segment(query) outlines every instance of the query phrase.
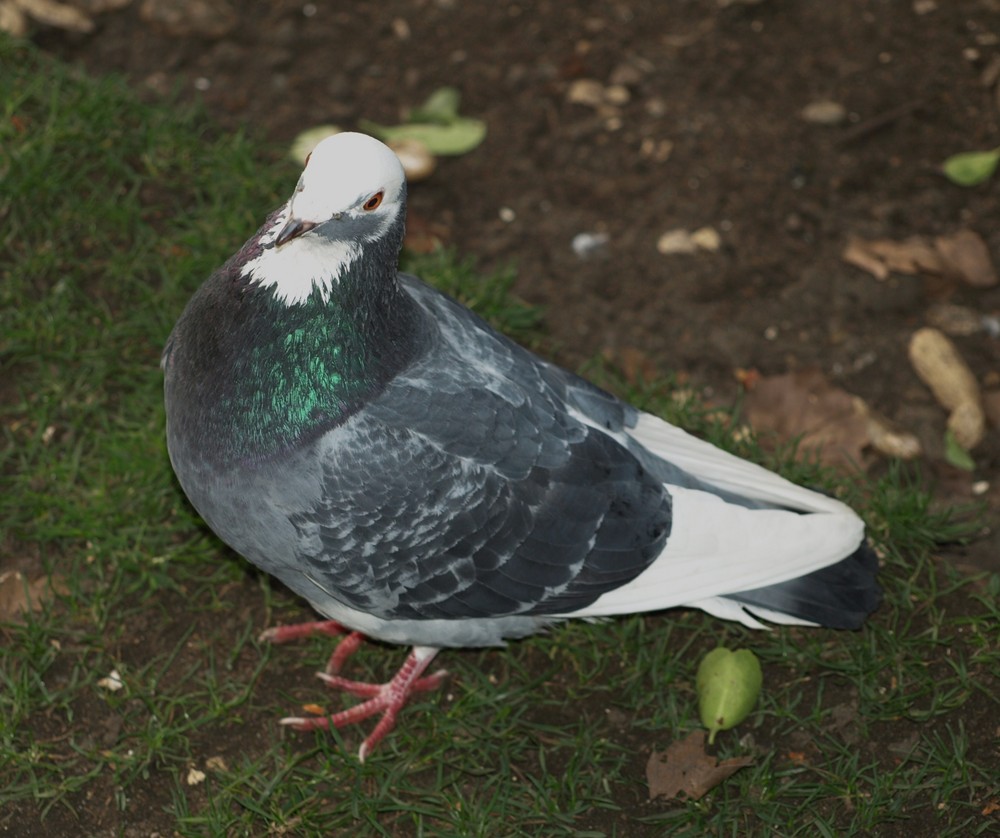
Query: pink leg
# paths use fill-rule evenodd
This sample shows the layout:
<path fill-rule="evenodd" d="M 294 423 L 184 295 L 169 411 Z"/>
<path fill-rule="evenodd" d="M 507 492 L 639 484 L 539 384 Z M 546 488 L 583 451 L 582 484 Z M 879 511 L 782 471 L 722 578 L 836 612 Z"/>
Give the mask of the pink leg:
<path fill-rule="evenodd" d="M 323 634 L 331 636 L 346 635 L 336 646 L 326 666 L 326 673 L 332 675 L 339 673 L 344 663 L 360 646 L 365 638 L 360 632 L 353 632 L 335 621 L 317 621 L 283 626 L 278 626 L 267 629 L 260 634 L 258 639 L 262 642 L 285 643 L 318 634 Z"/>
<path fill-rule="evenodd" d="M 365 640 L 365 636 L 359 632 L 351 632 L 339 642 L 330 657 L 325 670 L 325 674 L 329 676 L 334 676 L 338 674 L 346 660 L 355 653 Z"/>
<path fill-rule="evenodd" d="M 432 647 L 414 646 L 398 673 L 388 682 L 380 685 L 351 681 L 321 672 L 320 677 L 332 687 L 342 689 L 367 700 L 355 706 L 329 716 L 305 718 L 301 717 L 289 717 L 280 720 L 280 724 L 291 726 L 298 730 L 305 731 L 321 729 L 338 728 L 364 720 L 378 713 L 382 714 L 372 733 L 365 739 L 359 750 L 359 759 L 363 762 L 366 756 L 394 726 L 397 715 L 412 694 L 436 688 L 447 673 L 443 669 L 427 677 L 420 678 L 439 650 Z"/>
<path fill-rule="evenodd" d="M 319 633 L 333 636 L 348 634 L 350 630 L 335 621 L 315 621 L 283 626 L 277 626 L 264 630 L 257 638 L 262 642 L 283 643 L 311 636 Z"/>

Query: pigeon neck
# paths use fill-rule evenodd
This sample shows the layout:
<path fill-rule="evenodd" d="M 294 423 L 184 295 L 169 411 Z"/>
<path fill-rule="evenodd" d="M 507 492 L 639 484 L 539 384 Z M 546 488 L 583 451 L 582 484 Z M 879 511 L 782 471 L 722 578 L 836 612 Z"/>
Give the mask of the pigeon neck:
<path fill-rule="evenodd" d="M 365 244 L 359 256 L 324 293 L 318 286 L 302 302 L 289 306 L 267 288 L 249 280 L 238 257 L 197 295 L 175 330 L 177 350 L 167 364 L 176 363 L 177 398 L 187 401 L 193 439 L 201 442 L 195 456 L 221 465 L 251 461 L 262 461 L 301 446 L 343 422 L 381 392 L 391 379 L 411 362 L 420 349 L 425 330 L 418 308 L 398 284 L 396 269 L 398 242 L 389 237 Z"/>
<path fill-rule="evenodd" d="M 318 435 L 342 422 L 380 392 L 391 378 L 412 359 L 419 331 L 415 306 L 396 281 L 395 254 L 389 263 L 365 253 L 324 294 L 317 288 L 303 303 L 289 306 L 271 297 L 265 305 L 264 323 L 247 349 L 248 376 L 234 375 L 234 410 L 242 417 L 237 423 L 237 434 L 232 440 L 242 453 L 267 454 Z M 394 265 L 390 275 L 380 275 L 375 267 L 386 264 Z"/>

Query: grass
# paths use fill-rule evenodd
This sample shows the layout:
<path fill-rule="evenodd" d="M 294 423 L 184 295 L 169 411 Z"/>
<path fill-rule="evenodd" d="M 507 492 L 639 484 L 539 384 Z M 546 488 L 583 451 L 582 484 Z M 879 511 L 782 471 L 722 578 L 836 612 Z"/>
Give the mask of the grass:
<path fill-rule="evenodd" d="M 291 165 L 244 137 L 220 136 L 196 113 L 139 103 L 120 81 L 87 79 L 9 41 L 0 41 L 0 238 L 0 381 L 2 570 L 20 570 L 27 582 L 51 576 L 60 594 L 43 598 L 39 610 L 4 625 L 0 657 L 0 826 L 10 835 L 150 834 L 217 835 L 845 835 L 963 836 L 996 833 L 1000 755 L 995 744 L 1000 691 L 999 578 L 965 579 L 936 557 L 936 544 L 962 535 L 963 522 L 934 508 L 926 492 L 895 468 L 876 481 L 831 475 L 785 452 L 768 458 L 747 440 L 734 444 L 729 423 L 659 384 L 630 385 L 597 366 L 588 372 L 638 402 L 805 482 L 829 487 L 863 510 L 883 556 L 886 603 L 862 633 L 793 630 L 753 633 L 690 611 L 638 616 L 598 624 L 572 623 L 501 651 L 444 653 L 451 676 L 443 689 L 408 706 L 400 726 L 363 766 L 354 758 L 360 731 L 308 736 L 281 730 L 274 720 L 306 702 L 336 702 L 310 674 L 324 664 L 330 644 L 318 639 L 279 649 L 256 642 L 262 627 L 308 618 L 305 605 L 255 573 L 214 539 L 187 505 L 171 475 L 164 444 L 158 351 L 188 296 L 282 197 L 297 176 Z M 720 757 L 754 752 L 757 761 L 698 802 L 647 802 L 643 771 L 648 754 L 698 726 L 693 680 L 700 656 L 719 642 L 753 648 L 765 665 L 765 691 L 752 717 L 717 740 Z M 438 254 L 409 264 L 523 339 L 537 339 L 537 313 L 509 298 L 510 273 L 484 279 L 454 254 Z M 371 644 L 352 660 L 351 675 L 384 678 L 402 661 L 403 651 Z M 125 686 L 115 693 L 99 685 L 114 669 Z"/>

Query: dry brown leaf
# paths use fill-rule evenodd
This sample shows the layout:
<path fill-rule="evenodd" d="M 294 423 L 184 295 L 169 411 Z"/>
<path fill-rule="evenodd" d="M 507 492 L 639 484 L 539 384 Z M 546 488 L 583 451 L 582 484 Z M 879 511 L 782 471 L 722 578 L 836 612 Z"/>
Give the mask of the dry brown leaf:
<path fill-rule="evenodd" d="M 870 273 L 878 280 L 885 280 L 893 272 L 914 275 L 920 273 L 938 274 L 943 272 L 944 264 L 938 252 L 930 242 L 922 237 L 914 236 L 902 241 L 895 241 L 886 239 L 866 240 L 855 237 L 850 238 L 842 256 L 845 261 Z"/>
<path fill-rule="evenodd" d="M 753 764 L 753 758 L 749 756 L 733 758 L 720 762 L 705 751 L 705 730 L 696 730 L 682 740 L 673 743 L 662 753 L 652 751 L 646 769 L 650 801 L 659 797 L 676 798 L 682 794 L 692 800 L 698 800 L 741 768 Z"/>
<path fill-rule="evenodd" d="M 945 272 L 958 278 L 973 287 L 982 288 L 993 287 L 998 283 L 998 277 L 985 242 L 978 234 L 970 230 L 961 230 L 950 235 L 936 238 L 934 243 L 943 263 Z"/>
<path fill-rule="evenodd" d="M 985 241 L 972 230 L 961 230 L 949 235 L 938 237 L 933 240 L 919 236 L 913 236 L 901 241 L 885 239 L 867 240 L 851 236 L 842 254 L 843 260 L 870 273 L 879 281 L 885 280 L 892 272 L 910 275 L 920 274 L 947 275 L 955 277 L 974 287 L 992 287 L 999 282 Z"/>
<path fill-rule="evenodd" d="M 61 577 L 41 577 L 29 582 L 21 571 L 8 571 L 0 574 L 0 621 L 10 621 L 18 619 L 20 615 L 31 610 L 39 610 L 44 603 L 52 599 L 55 594 L 64 594 L 69 591 Z"/>
<path fill-rule="evenodd" d="M 745 397 L 744 406 L 747 421 L 758 431 L 771 431 L 784 440 L 798 439 L 800 450 L 815 453 L 821 462 L 828 465 L 862 465 L 862 451 L 870 442 L 868 413 L 861 401 L 843 390 L 831 385 L 820 370 L 804 370 L 775 376 L 762 377 Z"/>
<path fill-rule="evenodd" d="M 800 449 L 816 454 L 823 464 L 839 466 L 863 466 L 863 450 L 869 447 L 886 456 L 902 459 L 911 459 L 922 455 L 921 443 L 915 435 L 899 428 L 872 409 L 861 399 L 831 385 L 820 371 L 814 369 L 770 377 L 758 377 L 747 386 L 748 394 L 744 402 L 746 419 L 755 429 L 769 431 L 786 441 L 798 439 Z"/>

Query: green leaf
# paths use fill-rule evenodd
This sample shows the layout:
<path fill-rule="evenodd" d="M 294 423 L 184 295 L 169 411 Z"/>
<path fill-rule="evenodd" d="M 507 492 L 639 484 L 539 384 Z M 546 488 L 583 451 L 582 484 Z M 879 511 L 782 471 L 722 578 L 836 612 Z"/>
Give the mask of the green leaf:
<path fill-rule="evenodd" d="M 950 429 L 945 432 L 944 440 L 945 444 L 944 455 L 947 462 L 957 468 L 968 471 L 973 471 L 976 466 L 969 452 L 959 444 L 952 431 Z"/>
<path fill-rule="evenodd" d="M 467 118 L 459 118 L 447 125 L 409 123 L 397 126 L 385 126 L 365 120 L 358 123 L 363 130 L 386 142 L 402 139 L 416 139 L 423 143 L 431 153 L 438 155 L 460 155 L 469 152 L 481 143 L 487 133 L 485 123 L 479 120 Z"/>
<path fill-rule="evenodd" d="M 408 122 L 429 124 L 448 125 L 458 120 L 458 110 L 460 99 L 460 95 L 457 89 L 450 87 L 443 87 L 433 92 L 423 104 L 409 113 Z"/>
<path fill-rule="evenodd" d="M 696 678 L 696 686 L 699 702 L 699 711 L 702 723 L 709 731 L 709 744 L 713 743 L 717 731 L 730 729 L 747 717 L 755 704 L 762 686 L 762 671 L 758 658 L 749 650 L 732 651 L 720 646 L 706 655 L 699 666 Z"/>
<path fill-rule="evenodd" d="M 289 157 L 300 166 L 304 165 L 308 156 L 319 142 L 330 136 L 341 132 L 340 127 L 333 125 L 321 125 L 305 130 L 295 137 L 289 150 Z"/>
<path fill-rule="evenodd" d="M 984 182 L 992 176 L 1000 163 L 1000 148 L 989 151 L 980 151 L 960 153 L 952 156 L 945 160 L 942 168 L 945 175 L 954 183 L 961 186 L 974 186 Z"/>

